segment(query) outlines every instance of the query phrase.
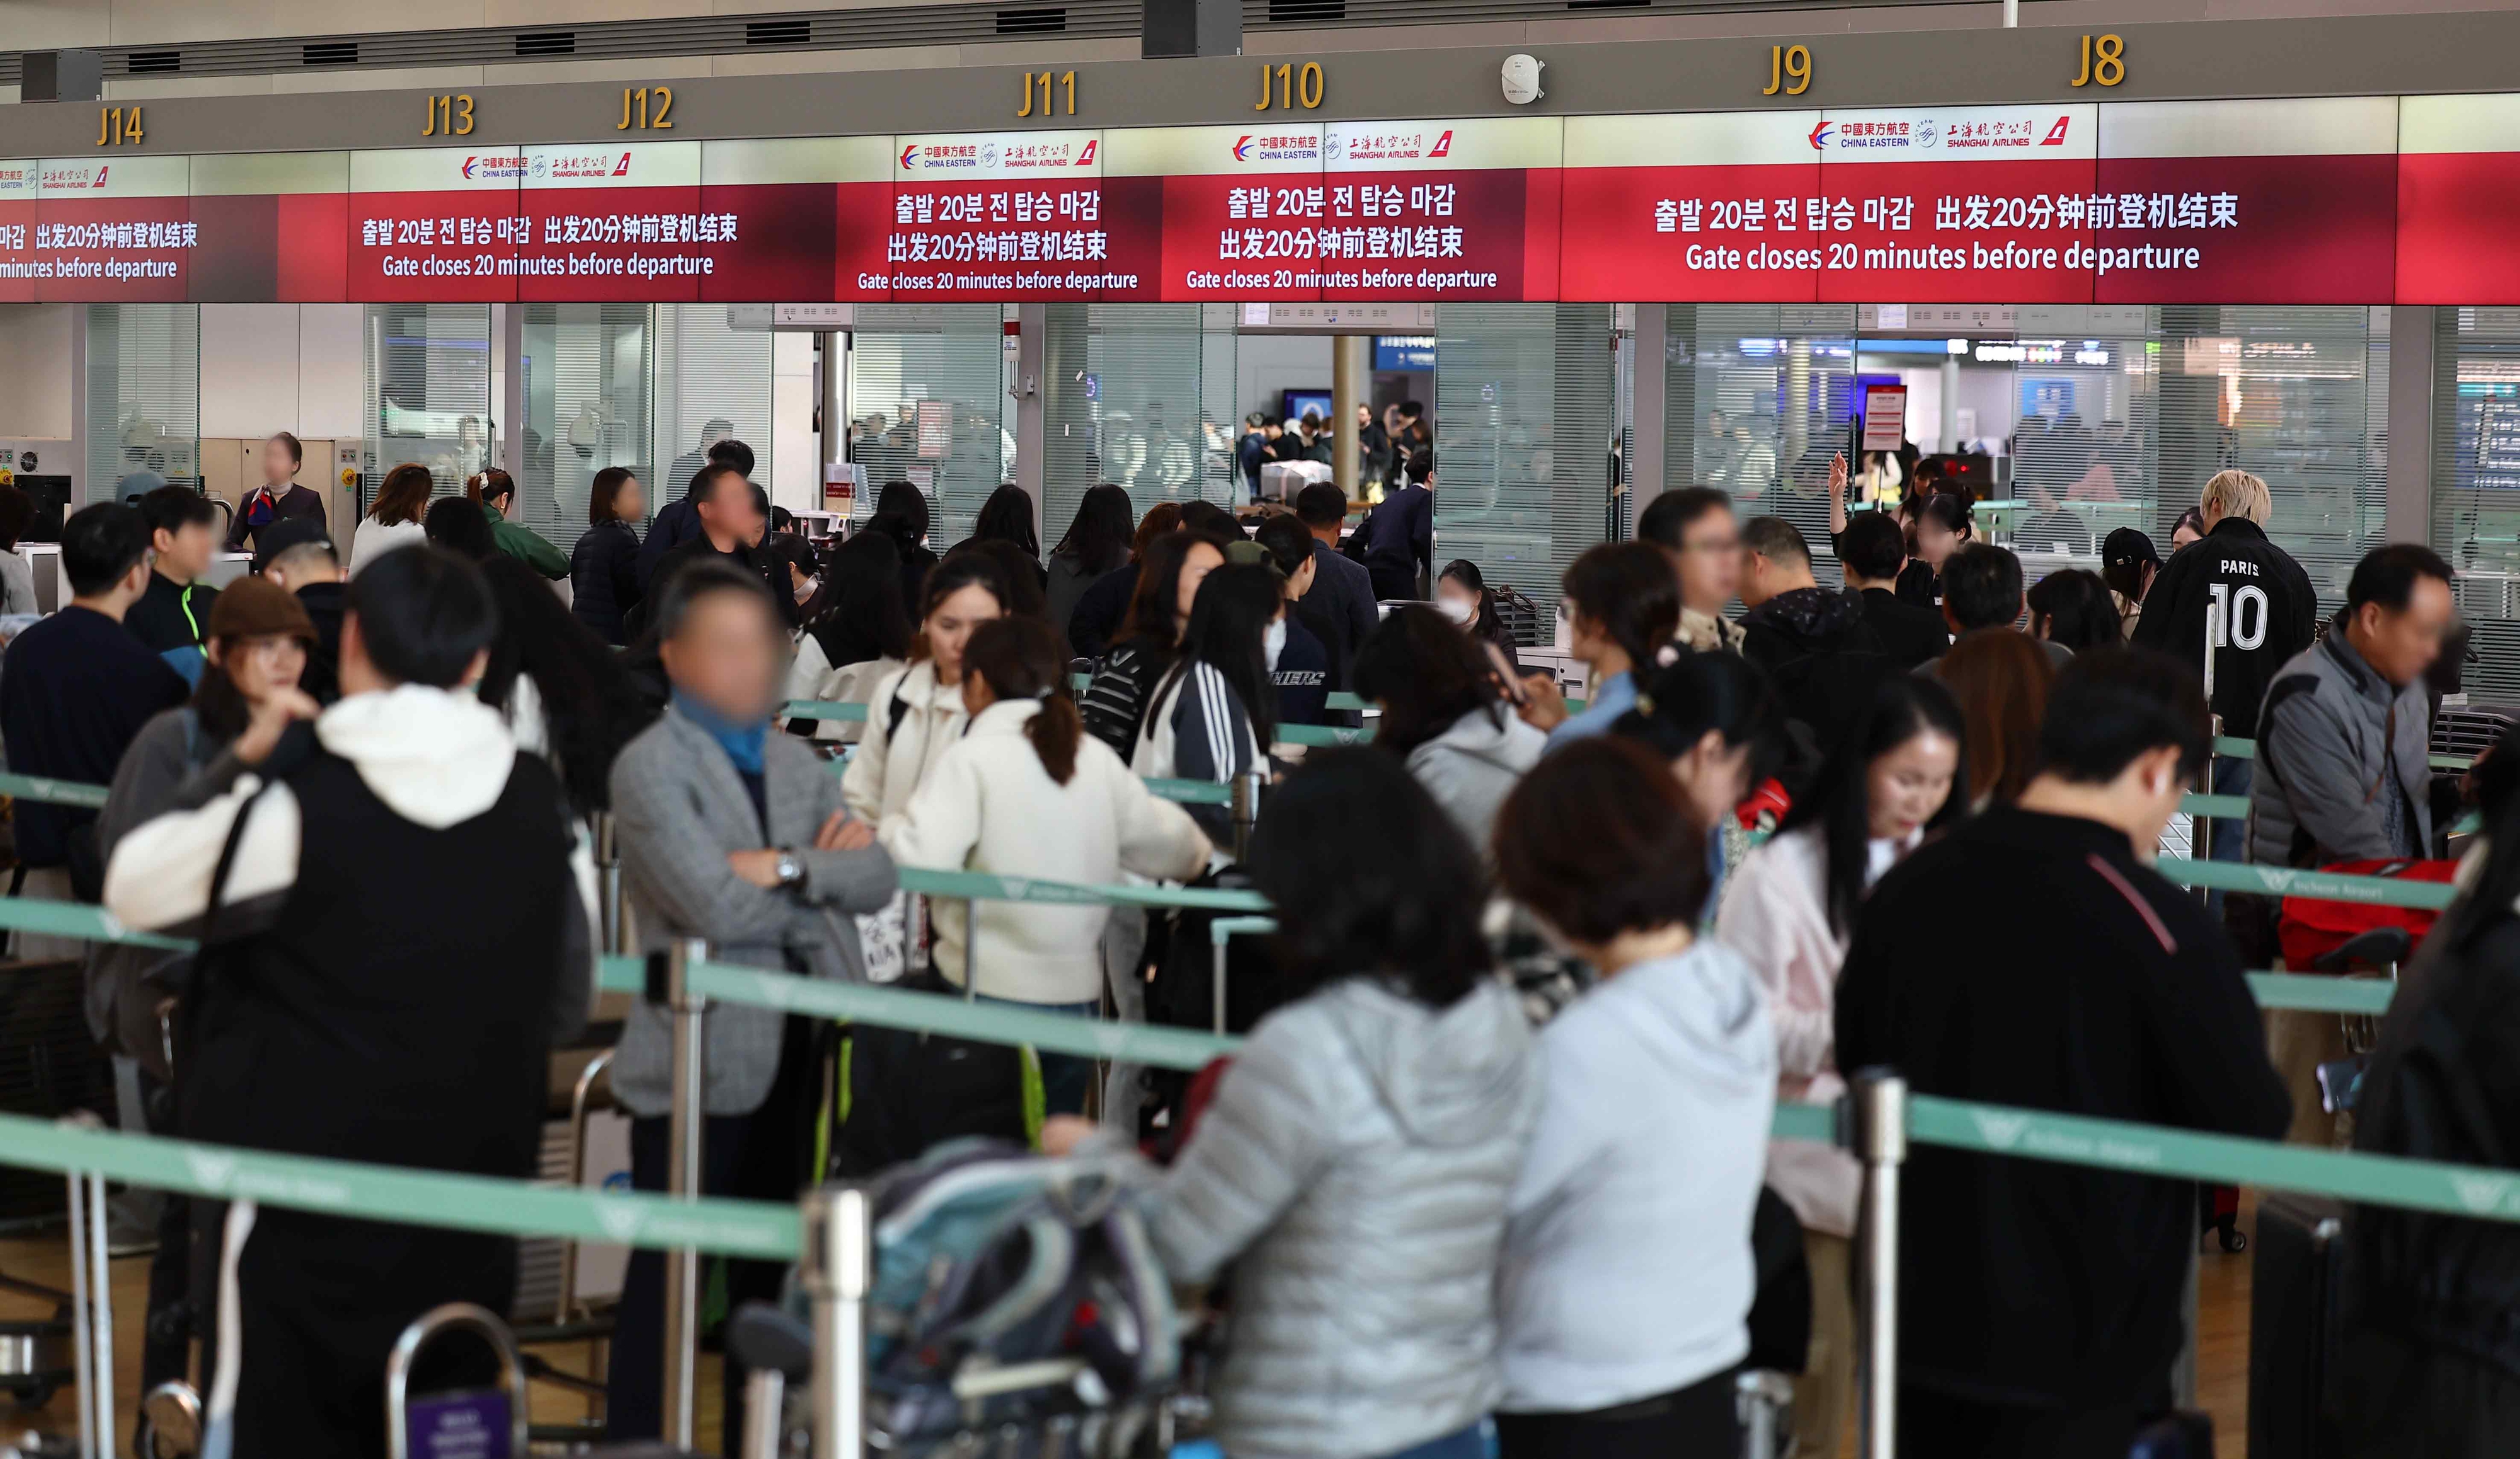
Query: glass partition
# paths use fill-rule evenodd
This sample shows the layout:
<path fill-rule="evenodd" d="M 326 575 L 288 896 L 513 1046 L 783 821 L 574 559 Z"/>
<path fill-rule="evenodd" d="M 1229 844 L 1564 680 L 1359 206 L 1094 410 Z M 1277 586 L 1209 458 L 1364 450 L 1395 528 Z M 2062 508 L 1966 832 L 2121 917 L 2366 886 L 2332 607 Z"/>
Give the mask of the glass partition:
<path fill-rule="evenodd" d="M 366 457 L 359 508 L 363 513 L 383 476 L 397 465 L 415 462 L 430 470 L 438 495 L 461 492 L 466 478 L 492 463 L 491 306 L 484 304 L 369 304 L 366 314 Z"/>
<path fill-rule="evenodd" d="M 588 527 L 588 501 L 595 473 L 612 465 L 629 467 L 649 488 L 651 510 L 660 500 L 652 474 L 650 403 L 652 305 L 539 303 L 513 306 L 523 310 L 523 346 L 519 363 L 524 384 L 523 468 L 518 478 L 518 518 L 565 552 Z"/>
<path fill-rule="evenodd" d="M 171 483 L 200 488 L 201 308 L 186 302 L 84 305 L 86 335 L 86 439 L 85 502 L 120 501 L 124 478 L 138 471 L 154 471 Z"/>

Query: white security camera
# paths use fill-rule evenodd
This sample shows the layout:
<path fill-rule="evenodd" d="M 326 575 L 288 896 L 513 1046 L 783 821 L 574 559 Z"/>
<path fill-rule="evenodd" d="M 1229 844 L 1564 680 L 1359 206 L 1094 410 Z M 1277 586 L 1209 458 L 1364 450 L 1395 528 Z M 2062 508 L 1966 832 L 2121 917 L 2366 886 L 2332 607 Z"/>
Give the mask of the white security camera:
<path fill-rule="evenodd" d="M 1528 54 L 1516 53 L 1507 58 L 1502 66 L 1501 80 L 1504 97 L 1510 104 L 1518 106 L 1527 105 L 1545 96 L 1541 83 L 1542 62 Z"/>

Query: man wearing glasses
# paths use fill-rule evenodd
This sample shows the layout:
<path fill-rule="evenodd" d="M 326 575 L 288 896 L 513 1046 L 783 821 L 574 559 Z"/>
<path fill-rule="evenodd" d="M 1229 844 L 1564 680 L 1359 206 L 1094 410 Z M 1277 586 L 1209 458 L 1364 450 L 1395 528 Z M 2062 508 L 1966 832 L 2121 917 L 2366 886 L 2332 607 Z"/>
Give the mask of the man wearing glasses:
<path fill-rule="evenodd" d="M 1698 487 L 1661 493 L 1647 506 L 1637 526 L 1640 538 L 1660 548 L 1674 566 L 1682 606 L 1677 641 L 1689 651 L 1739 651 L 1744 631 L 1724 617 L 1725 607 L 1736 596 L 1741 568 L 1740 541 L 1730 496 L 1720 489 Z"/>

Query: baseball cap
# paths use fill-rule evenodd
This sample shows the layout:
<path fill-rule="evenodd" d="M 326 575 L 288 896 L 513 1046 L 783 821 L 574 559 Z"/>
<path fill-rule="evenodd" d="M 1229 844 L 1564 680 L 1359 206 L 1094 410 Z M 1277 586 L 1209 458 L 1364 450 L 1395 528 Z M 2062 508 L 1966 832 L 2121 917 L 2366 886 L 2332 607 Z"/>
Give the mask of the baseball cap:
<path fill-rule="evenodd" d="M 2144 532 L 2133 527 L 2121 527 L 2110 532 L 2104 540 L 2101 554 L 2102 566 L 2109 567 L 2147 563 L 2158 566 L 2162 560 L 2153 542 Z"/>
<path fill-rule="evenodd" d="M 325 523 L 314 517 L 286 518 L 263 528 L 256 535 L 256 547 L 251 563 L 252 572 L 260 574 L 273 558 L 297 547 L 309 544 L 320 544 L 331 550 L 335 547 Z"/>

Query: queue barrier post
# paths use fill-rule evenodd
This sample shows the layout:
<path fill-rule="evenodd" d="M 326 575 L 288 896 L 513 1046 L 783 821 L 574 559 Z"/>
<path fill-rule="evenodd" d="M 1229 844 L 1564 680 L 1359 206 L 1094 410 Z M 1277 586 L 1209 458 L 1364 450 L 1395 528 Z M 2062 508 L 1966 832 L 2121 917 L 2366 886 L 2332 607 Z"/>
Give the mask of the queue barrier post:
<path fill-rule="evenodd" d="M 622 913 L 622 886 L 616 823 L 608 811 L 597 811 L 592 818 L 596 863 L 599 877 L 601 946 L 607 953 L 626 956 L 634 951 L 626 945 L 626 930 Z"/>
<path fill-rule="evenodd" d="M 802 1204 L 803 1250 L 799 1275 L 810 1302 L 813 1348 L 810 1399 L 813 1459 L 864 1459 L 867 1441 L 867 1301 L 873 1280 L 874 1231 L 871 1197 L 863 1186 L 842 1183 L 808 1191 Z"/>
<path fill-rule="evenodd" d="M 67 1174 L 72 1294 L 71 1336 L 79 1396 L 78 1418 L 81 1453 L 99 1459 L 113 1459 L 117 1448 L 114 1393 L 114 1352 L 107 1178 L 103 1172 L 72 1171 Z M 95 1131 L 106 1128 L 95 1116 L 81 1111 L 62 1122 L 71 1127 Z"/>
<path fill-rule="evenodd" d="M 1266 781 L 1266 772 L 1256 768 L 1236 776 L 1232 782 L 1231 816 L 1233 830 L 1234 854 L 1237 862 L 1248 859 L 1250 838 L 1256 823 L 1261 793 Z"/>
<path fill-rule="evenodd" d="M 694 1200 L 702 1192 L 706 998 L 692 990 L 692 972 L 709 956 L 705 940 L 685 938 L 672 941 L 658 962 L 652 958 L 650 977 L 652 986 L 661 974 L 663 999 L 672 1021 L 668 1192 L 679 1200 Z M 698 1346 L 700 1301 L 698 1253 L 690 1247 L 676 1247 L 665 1254 L 663 1430 L 667 1441 L 687 1451 L 693 1447 L 696 1431 Z"/>
<path fill-rule="evenodd" d="M 2200 814 L 2190 817 L 2190 859 L 2197 862 L 2211 860 L 2211 836 L 2212 817 Z M 2201 796 L 2213 794 L 2215 758 L 2209 739 L 2209 750 L 2197 773 L 2194 793 Z M 2221 738 L 2223 725 L 2221 716 L 2211 716 L 2213 738 Z M 2198 887 L 2194 892 L 2200 901 L 2210 904 L 2211 891 Z"/>
<path fill-rule="evenodd" d="M 1860 1071 L 1851 1079 L 1856 1152 L 1863 1166 L 1859 1246 L 1859 1303 L 1862 1391 L 1859 1453 L 1863 1459 L 1894 1459 L 1898 1380 L 1900 1177 L 1908 1147 L 1908 1086 L 1895 1072 L 1876 1068 Z"/>
<path fill-rule="evenodd" d="M 81 1459 L 109 1459 L 112 1439 L 107 1439 L 107 1455 L 100 1455 L 99 1437 L 95 1425 L 95 1383 L 86 1251 L 85 1173 L 74 1170 L 67 1173 L 68 1209 L 71 1249 L 71 1318 L 75 1383 L 78 1390 L 78 1452 Z"/>
<path fill-rule="evenodd" d="M 786 1374 L 775 1366 L 750 1369 L 745 1384 L 745 1418 L 741 1439 L 741 1459 L 781 1459 L 786 1436 L 783 1415 L 786 1393 Z"/>

